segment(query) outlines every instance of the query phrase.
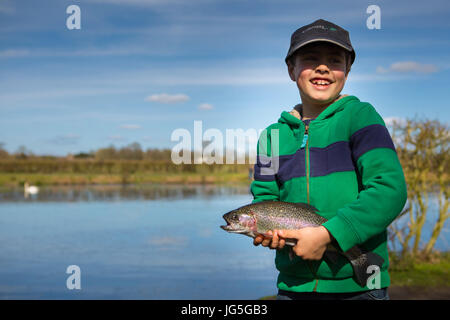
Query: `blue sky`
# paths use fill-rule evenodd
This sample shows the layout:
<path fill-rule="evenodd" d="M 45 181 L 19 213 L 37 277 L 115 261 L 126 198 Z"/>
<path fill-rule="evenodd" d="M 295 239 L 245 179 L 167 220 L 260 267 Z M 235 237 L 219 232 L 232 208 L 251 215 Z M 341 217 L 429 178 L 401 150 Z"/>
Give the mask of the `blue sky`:
<path fill-rule="evenodd" d="M 113 144 L 120 147 L 136 141 L 144 148 L 171 148 L 177 144 L 169 139 L 174 129 L 183 128 L 193 132 L 194 120 L 203 120 L 203 128 L 232 129 L 263 129 L 278 119 L 281 112 L 300 102 L 297 87 L 289 79 L 284 62 L 291 34 L 299 27 L 320 18 L 332 21 L 349 30 L 356 53 L 356 59 L 343 92 L 371 103 L 385 119 L 423 117 L 449 122 L 450 118 L 448 95 L 450 78 L 450 3 L 444 0 L 414 1 L 374 1 L 226 0 L 222 1 L 204 0 L 56 0 L 22 1 L 0 0 L 0 141 L 9 152 L 14 152 L 21 144 L 37 154 L 62 155 L 95 149 Z M 66 8 L 74 3 L 81 8 L 81 30 L 68 30 L 66 26 Z M 368 6 L 374 4 L 381 8 L 381 30 L 369 30 L 366 25 Z"/>

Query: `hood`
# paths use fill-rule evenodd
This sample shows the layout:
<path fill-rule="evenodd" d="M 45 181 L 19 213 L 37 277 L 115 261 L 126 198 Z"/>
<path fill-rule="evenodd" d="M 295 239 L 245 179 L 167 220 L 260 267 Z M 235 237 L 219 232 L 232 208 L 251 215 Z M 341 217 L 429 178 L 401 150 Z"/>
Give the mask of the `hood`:
<path fill-rule="evenodd" d="M 360 102 L 357 97 L 349 95 L 342 98 L 328 106 L 322 113 L 320 113 L 316 120 L 322 120 L 328 118 L 332 116 L 337 112 L 345 108 L 346 104 L 356 101 Z M 280 123 L 285 123 L 289 125 L 294 127 L 298 127 L 302 125 L 302 121 L 296 117 L 292 114 L 286 111 L 283 111 L 278 121 Z"/>

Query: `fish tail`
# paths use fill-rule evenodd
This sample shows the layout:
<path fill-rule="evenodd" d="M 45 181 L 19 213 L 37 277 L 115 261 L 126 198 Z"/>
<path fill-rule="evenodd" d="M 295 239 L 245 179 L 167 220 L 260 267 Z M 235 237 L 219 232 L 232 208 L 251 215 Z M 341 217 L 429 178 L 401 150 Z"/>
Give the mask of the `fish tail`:
<path fill-rule="evenodd" d="M 344 254 L 349 260 L 353 268 L 355 279 L 358 284 L 362 287 L 364 287 L 367 285 L 367 281 L 372 274 L 368 272 L 370 266 L 375 265 L 379 267 L 380 269 L 384 262 L 384 259 L 379 255 L 375 253 L 371 252 L 364 252 L 358 246 L 354 246 L 354 247 L 345 252 Z"/>
<path fill-rule="evenodd" d="M 294 259 L 295 255 L 293 249 L 294 248 L 290 246 L 288 249 L 288 252 L 290 261 L 292 261 Z"/>

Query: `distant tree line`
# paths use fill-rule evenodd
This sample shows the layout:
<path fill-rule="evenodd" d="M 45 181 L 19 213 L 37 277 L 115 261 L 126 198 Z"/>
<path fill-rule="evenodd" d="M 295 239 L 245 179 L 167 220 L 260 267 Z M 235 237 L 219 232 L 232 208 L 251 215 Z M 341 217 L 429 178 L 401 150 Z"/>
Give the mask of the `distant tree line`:
<path fill-rule="evenodd" d="M 143 151 L 139 143 L 134 142 L 117 150 L 114 146 L 110 146 L 106 148 L 101 148 L 92 154 L 94 159 L 101 160 L 138 160 L 161 161 L 171 161 L 171 149 L 148 149 L 145 151 Z"/>
<path fill-rule="evenodd" d="M 24 146 L 20 146 L 14 153 L 8 153 L 4 148 L 4 143 L 0 143 L 0 159 L 34 159 L 38 158 L 45 159 L 56 159 L 60 158 L 69 159 L 84 159 L 107 160 L 136 160 L 159 161 L 171 161 L 171 149 L 164 149 L 150 148 L 144 151 L 141 147 L 139 143 L 135 142 L 121 148 L 117 148 L 112 145 L 105 148 L 101 148 L 95 151 L 83 152 L 68 155 L 64 157 L 58 157 L 49 155 L 45 156 L 38 156 Z"/>
<path fill-rule="evenodd" d="M 116 174 L 125 175 L 141 173 L 177 173 L 206 174 L 247 172 L 249 165 L 247 164 L 236 165 L 232 164 L 226 165 L 210 165 L 204 164 L 198 165 L 193 163 L 193 152 L 192 155 L 192 164 L 179 164 L 172 163 L 170 149 L 162 149 L 150 148 L 144 151 L 138 143 L 132 143 L 121 148 L 111 146 L 88 152 L 82 152 L 61 157 L 46 155 L 38 156 L 23 146 L 19 147 L 16 152 L 10 154 L 2 148 L 4 144 L 0 144 L 0 173 L 4 173 L 17 174 L 21 173 L 38 174 L 53 174 L 60 173 L 83 174 Z"/>

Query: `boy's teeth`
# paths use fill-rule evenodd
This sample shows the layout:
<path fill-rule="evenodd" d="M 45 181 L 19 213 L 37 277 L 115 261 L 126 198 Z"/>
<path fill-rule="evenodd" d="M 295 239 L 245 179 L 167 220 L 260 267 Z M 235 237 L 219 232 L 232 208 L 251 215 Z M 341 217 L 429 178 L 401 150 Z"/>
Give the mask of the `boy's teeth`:
<path fill-rule="evenodd" d="M 330 83 L 329 81 L 325 80 L 313 80 L 312 82 L 313 84 L 322 85 L 329 85 Z"/>

